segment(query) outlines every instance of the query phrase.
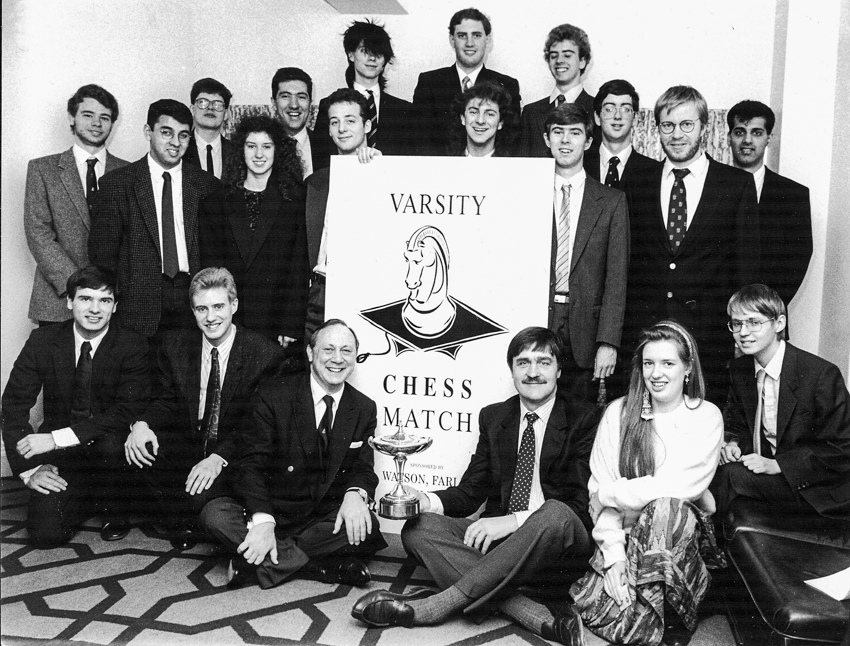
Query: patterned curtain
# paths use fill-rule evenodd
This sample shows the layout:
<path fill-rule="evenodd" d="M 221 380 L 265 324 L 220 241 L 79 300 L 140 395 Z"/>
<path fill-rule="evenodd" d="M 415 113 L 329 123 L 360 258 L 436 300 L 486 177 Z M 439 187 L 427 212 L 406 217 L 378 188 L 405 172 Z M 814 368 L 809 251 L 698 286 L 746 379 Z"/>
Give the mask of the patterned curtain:
<path fill-rule="evenodd" d="M 230 106 L 231 114 L 231 118 L 224 124 L 223 133 L 225 137 L 230 138 L 233 134 L 237 125 L 241 119 L 247 116 L 268 115 L 266 116 L 275 117 L 275 111 L 273 106 L 269 104 L 251 105 L 239 105 L 233 104 Z M 318 108 L 318 104 L 314 102 L 311 106 L 311 114 L 308 120 L 308 128 L 312 130 L 317 118 Z"/>

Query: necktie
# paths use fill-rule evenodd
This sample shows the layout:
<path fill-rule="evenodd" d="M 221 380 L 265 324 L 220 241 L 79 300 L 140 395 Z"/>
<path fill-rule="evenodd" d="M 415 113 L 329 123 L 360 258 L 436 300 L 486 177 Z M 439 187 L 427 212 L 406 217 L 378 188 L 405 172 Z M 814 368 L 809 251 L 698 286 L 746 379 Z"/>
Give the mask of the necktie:
<path fill-rule="evenodd" d="M 561 207 L 557 223 L 557 237 L 556 276 L 556 292 L 565 293 L 569 293 L 570 239 L 570 222 L 569 217 L 570 185 L 565 183 L 562 187 L 562 200 Z"/>
<path fill-rule="evenodd" d="M 378 127 L 378 114 L 373 92 L 372 90 L 367 90 L 368 96 L 367 104 L 368 106 L 368 117 L 371 123 L 371 129 L 367 136 L 367 142 L 369 147 L 374 147 L 375 145 Z"/>
<path fill-rule="evenodd" d="M 508 509 L 509 513 L 527 510 L 530 497 L 532 480 L 534 471 L 535 443 L 534 422 L 539 418 L 536 413 L 526 413 L 527 425 L 523 432 L 520 447 L 517 458 L 516 469 Z"/>
<path fill-rule="evenodd" d="M 690 172 L 689 169 L 673 169 L 675 178 L 670 197 L 667 228 L 671 251 L 676 252 L 684 239 L 687 228 L 687 211 L 686 190 L 684 182 L 684 177 Z"/>
<path fill-rule="evenodd" d="M 772 376 L 763 371 L 764 375 L 764 381 L 762 387 L 762 399 L 761 423 L 765 441 L 762 442 L 762 455 L 766 457 L 773 457 L 772 445 L 767 441 L 767 438 L 776 438 L 777 401 L 776 400 L 775 381 Z"/>
<path fill-rule="evenodd" d="M 213 156 L 212 151 L 212 145 L 207 143 L 206 150 L 206 169 L 210 174 L 215 175 L 214 168 Z"/>
<path fill-rule="evenodd" d="M 758 400 L 756 413 L 753 426 L 753 453 L 761 456 L 762 442 L 762 423 L 764 395 L 764 386 L 766 373 L 763 369 L 759 369 L 757 376 L 757 390 Z"/>
<path fill-rule="evenodd" d="M 559 94 L 556 99 L 556 108 L 561 106 L 566 102 L 566 98 L 563 94 Z"/>
<path fill-rule="evenodd" d="M 73 387 L 71 417 L 73 423 L 79 422 L 88 419 L 91 415 L 91 387 L 92 369 L 91 346 L 90 341 L 84 341 L 81 347 L 80 356 L 76 367 Z"/>
<path fill-rule="evenodd" d="M 86 198 L 89 203 L 98 189 L 95 168 L 98 160 L 95 158 L 91 158 L 86 161 L 87 165 L 86 180 Z"/>
<path fill-rule="evenodd" d="M 164 182 L 162 194 L 162 233 L 163 247 L 162 251 L 163 259 L 163 273 L 172 278 L 179 272 L 179 268 L 176 239 L 172 195 L 172 186 L 170 173 L 166 171 L 163 175 Z"/>
<path fill-rule="evenodd" d="M 618 170 L 619 158 L 615 156 L 610 159 L 607 172 L 604 183 L 607 186 L 618 188 L 620 179 Z"/>
<path fill-rule="evenodd" d="M 210 450 L 215 447 L 219 422 L 221 402 L 220 369 L 218 358 L 218 349 L 214 347 L 211 351 L 211 364 L 209 377 L 207 385 L 204 413 L 202 424 L 202 430 L 204 434 L 204 454 L 209 455 Z"/>
<path fill-rule="evenodd" d="M 322 398 L 326 406 L 325 412 L 321 420 L 318 428 L 318 432 L 321 451 L 320 450 L 322 468 L 323 470 L 328 458 L 329 436 L 333 423 L 333 416 L 332 412 L 333 404 L 333 397 L 330 395 L 326 395 Z"/>
<path fill-rule="evenodd" d="M 471 83 L 471 79 L 467 76 L 465 76 L 462 80 L 462 90 L 465 91 L 470 87 Z"/>

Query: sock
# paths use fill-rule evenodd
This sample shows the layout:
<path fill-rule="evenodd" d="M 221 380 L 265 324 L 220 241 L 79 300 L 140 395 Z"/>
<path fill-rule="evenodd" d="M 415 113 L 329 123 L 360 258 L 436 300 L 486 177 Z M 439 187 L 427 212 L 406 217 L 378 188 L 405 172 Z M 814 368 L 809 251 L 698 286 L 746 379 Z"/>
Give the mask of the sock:
<path fill-rule="evenodd" d="M 456 586 L 452 586 L 442 592 L 428 598 L 416 600 L 410 600 L 405 602 L 414 609 L 414 625 L 429 625 L 438 624 L 444 621 L 453 614 L 471 603 L 472 599 L 464 594 Z"/>
<path fill-rule="evenodd" d="M 543 623 L 553 621 L 554 617 L 551 611 L 544 605 L 534 601 L 524 595 L 516 594 L 499 603 L 498 608 L 501 612 L 507 615 L 535 634 L 540 635 Z"/>

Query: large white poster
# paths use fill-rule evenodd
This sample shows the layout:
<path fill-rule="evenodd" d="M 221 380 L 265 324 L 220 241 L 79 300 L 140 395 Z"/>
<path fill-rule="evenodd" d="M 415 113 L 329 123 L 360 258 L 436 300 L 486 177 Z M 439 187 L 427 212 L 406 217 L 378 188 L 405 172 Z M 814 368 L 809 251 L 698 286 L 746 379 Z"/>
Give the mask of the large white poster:
<path fill-rule="evenodd" d="M 354 328 L 360 340 L 358 364 L 351 383 L 378 403 L 378 436 L 393 433 L 399 423 L 410 433 L 433 437 L 433 444 L 427 451 L 411 456 L 405 468 L 405 482 L 421 490 L 435 490 L 458 484 L 478 441 L 478 414 L 481 408 L 515 394 L 506 360 L 507 345 L 514 334 L 526 326 L 547 324 L 552 218 L 553 161 L 540 159 L 383 157 L 362 165 L 353 157 L 333 157 L 328 205 L 328 270 L 326 317 L 342 318 Z M 377 453 L 375 462 L 380 481 L 377 498 L 396 485 L 393 459 Z M 399 531 L 400 523 L 382 520 L 384 530 Z"/>

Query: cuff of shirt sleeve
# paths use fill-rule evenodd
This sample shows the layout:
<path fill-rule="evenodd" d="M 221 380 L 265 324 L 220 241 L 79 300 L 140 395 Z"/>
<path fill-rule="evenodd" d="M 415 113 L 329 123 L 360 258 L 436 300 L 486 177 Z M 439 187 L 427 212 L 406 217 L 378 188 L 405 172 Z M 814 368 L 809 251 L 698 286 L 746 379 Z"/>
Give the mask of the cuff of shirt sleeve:
<path fill-rule="evenodd" d="M 603 560 L 604 568 L 609 568 L 614 564 L 621 561 L 625 562 L 626 558 L 625 545 L 619 544 L 615 544 L 606 547 L 602 552 L 603 554 Z"/>
<path fill-rule="evenodd" d="M 41 467 L 37 466 L 33 468 L 18 474 L 24 485 L 28 485 L 28 483 L 33 474 Z"/>
<path fill-rule="evenodd" d="M 514 512 L 517 521 L 518 527 L 522 526 L 529 517 L 533 512 L 526 510 Z"/>
<path fill-rule="evenodd" d="M 78 445 L 80 444 L 79 439 L 70 427 L 59 429 L 51 432 L 54 442 L 58 448 L 66 448 Z"/>
<path fill-rule="evenodd" d="M 222 462 L 222 466 L 223 468 L 228 466 L 228 461 L 223 458 L 223 457 L 216 453 L 211 453 L 210 456 L 211 457 L 213 456 L 218 458 Z"/>
<path fill-rule="evenodd" d="M 246 524 L 249 530 L 253 528 L 254 526 L 265 523 L 271 523 L 275 525 L 277 524 L 274 518 L 271 514 L 261 512 L 257 512 L 253 514 L 251 520 Z"/>
<path fill-rule="evenodd" d="M 444 513 L 444 508 L 441 499 L 436 495 L 430 492 L 425 491 L 425 494 L 429 500 L 430 504 L 429 512 L 441 515 L 445 514 Z"/>
<path fill-rule="evenodd" d="M 365 504 L 368 505 L 370 501 L 368 493 L 363 489 L 359 487 L 351 487 L 346 490 L 345 494 L 352 491 L 358 493 Z"/>

